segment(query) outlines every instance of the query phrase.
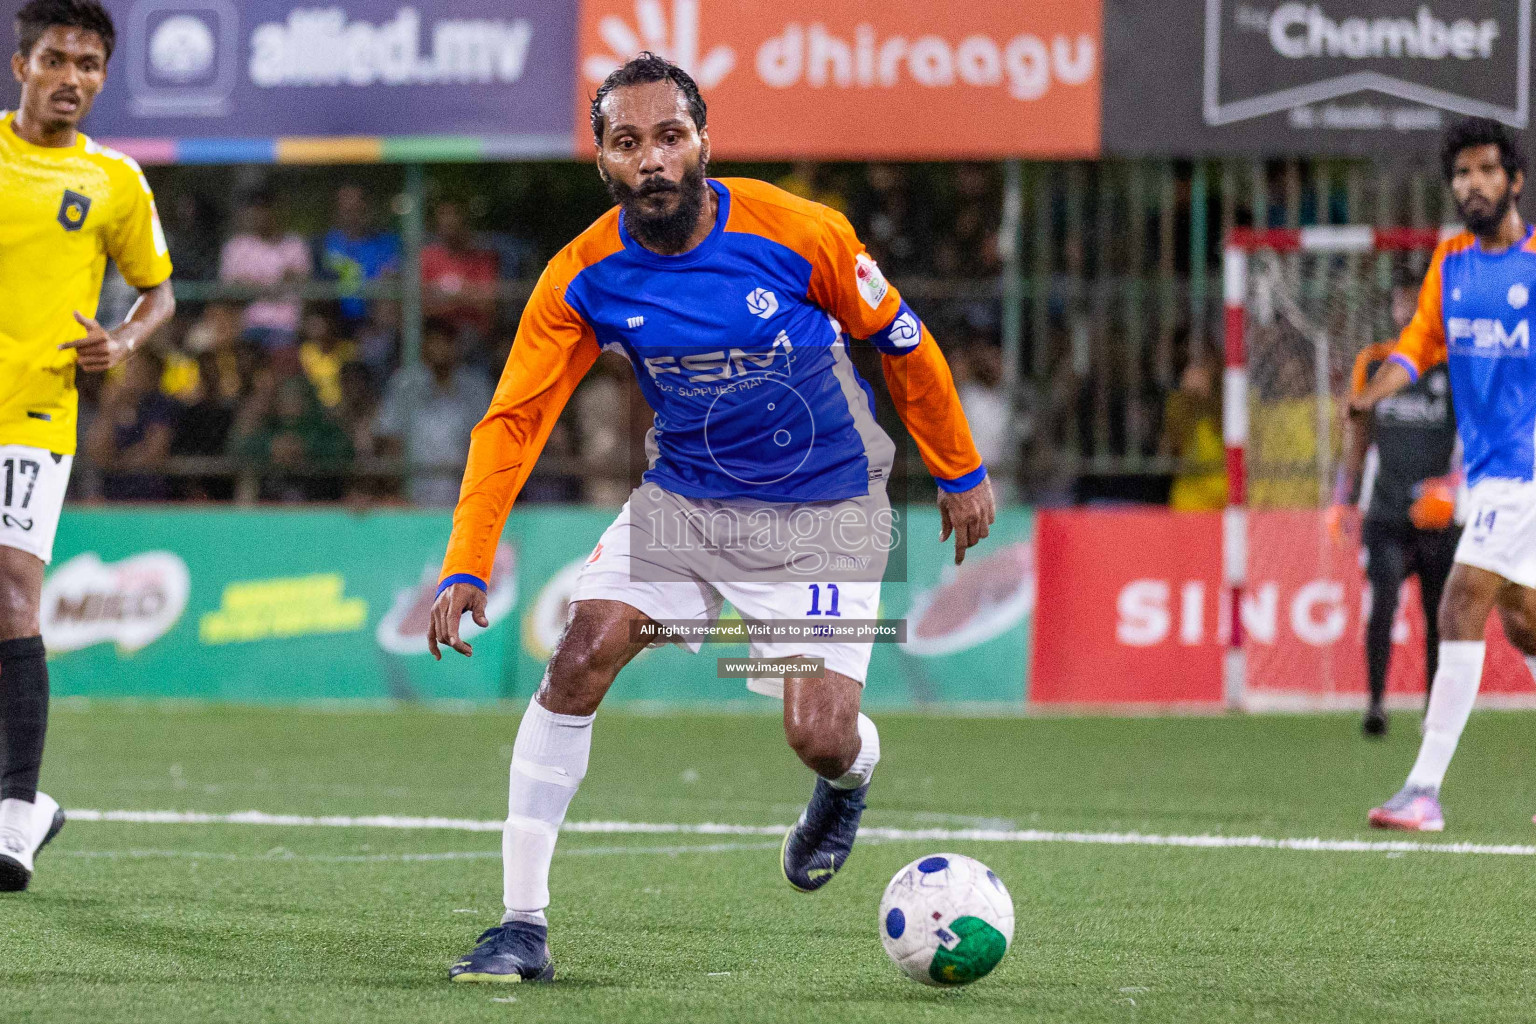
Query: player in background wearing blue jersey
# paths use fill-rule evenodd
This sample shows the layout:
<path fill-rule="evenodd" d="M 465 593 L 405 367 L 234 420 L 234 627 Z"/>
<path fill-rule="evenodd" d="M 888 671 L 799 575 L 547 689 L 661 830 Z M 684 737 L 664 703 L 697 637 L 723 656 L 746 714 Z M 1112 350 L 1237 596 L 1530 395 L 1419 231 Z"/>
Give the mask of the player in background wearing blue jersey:
<path fill-rule="evenodd" d="M 1536 365 L 1531 346 L 1531 300 L 1536 289 L 1536 239 L 1516 207 L 1526 177 L 1526 161 L 1515 136 L 1495 120 L 1467 119 L 1449 129 L 1442 148 L 1442 165 L 1466 231 L 1443 242 L 1434 254 L 1421 289 L 1417 311 L 1388 360 L 1350 405 L 1350 415 L 1359 417 L 1442 361 L 1447 362 L 1469 493 L 1467 522 L 1438 611 L 1440 654 L 1417 760 L 1401 792 L 1368 814 L 1371 826 L 1415 831 L 1441 831 L 1445 824 L 1438 791 L 1476 698 L 1485 656 L 1484 630 L 1490 611 L 1497 608 L 1506 634 L 1536 672 L 1536 444 Z"/>
<path fill-rule="evenodd" d="M 843 867 L 852 848 L 879 751 L 878 731 L 859 708 L 870 655 L 869 643 L 834 640 L 833 626 L 875 618 L 893 523 L 885 492 L 896 449 L 874 418 L 874 396 L 847 356 L 849 338 L 874 344 L 898 412 L 940 489 L 941 541 L 955 535 L 955 562 L 986 535 L 995 513 L 992 492 L 939 346 L 865 251 L 842 214 L 756 180 L 706 178 L 710 147 L 704 102 L 693 80 L 677 66 L 647 52 L 615 71 L 597 92 L 591 108 L 598 170 L 618 204 L 552 259 L 531 296 L 490 410 L 475 429 L 429 631 L 429 646 L 472 653 L 459 631 L 464 612 L 484 627 L 487 580 L 508 511 L 569 396 L 603 349 L 627 359 L 655 416 L 645 477 L 580 570 L 563 633 L 514 742 L 503 850 L 505 914 L 449 972 L 455 982 L 544 981 L 554 977 L 548 942 L 549 870 L 559 829 L 588 765 L 594 713 L 622 667 L 655 641 L 660 623 L 712 623 L 727 599 L 748 623 L 784 623 L 787 633 L 751 643 L 752 657 L 824 660 L 797 677 L 752 679 L 750 688 L 782 697 L 785 737 L 816 779 L 807 809 L 786 833 L 779 864 L 787 881 L 802 892 L 820 889 Z"/>

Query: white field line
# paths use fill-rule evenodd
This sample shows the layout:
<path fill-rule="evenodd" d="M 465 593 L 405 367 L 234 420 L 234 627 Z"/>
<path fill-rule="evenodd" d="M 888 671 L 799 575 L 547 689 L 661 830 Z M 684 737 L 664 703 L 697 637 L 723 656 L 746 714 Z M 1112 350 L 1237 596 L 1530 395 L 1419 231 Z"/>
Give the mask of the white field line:
<path fill-rule="evenodd" d="M 868 827 L 860 830 L 861 839 L 883 841 L 1042 843 L 1208 849 L 1228 848 L 1353 853 L 1423 853 L 1536 857 L 1536 845 L 1520 844 L 1439 843 L 1408 840 L 1346 840 L 1210 835 L 1164 835 L 1135 832 L 1097 832 L 972 828 L 966 829 Z M 304 816 L 250 811 L 222 814 L 198 812 L 73 809 L 66 812 L 72 820 L 145 824 L 224 824 L 305 827 L 370 828 L 407 830 L 424 829 L 476 832 L 501 832 L 502 821 L 432 817 L 372 816 Z M 566 822 L 561 828 L 564 833 L 748 836 L 783 836 L 786 825 L 739 825 L 716 823 L 658 823 L 611 821 Z M 703 846 L 686 848 L 690 851 L 708 851 Z"/>
<path fill-rule="evenodd" d="M 501 850 L 462 851 L 410 854 L 370 854 L 346 855 L 302 854 L 280 848 L 263 854 L 150 849 L 127 849 L 123 850 L 64 850 L 61 855 L 75 858 L 120 860 L 143 859 L 178 859 L 224 861 L 305 862 L 348 864 L 434 862 L 470 860 L 501 860 Z M 715 853 L 779 849 L 779 843 L 715 843 L 671 846 L 642 845 L 585 847 L 561 850 L 561 857 L 644 854 L 659 855 L 675 855 L 689 853 Z"/>

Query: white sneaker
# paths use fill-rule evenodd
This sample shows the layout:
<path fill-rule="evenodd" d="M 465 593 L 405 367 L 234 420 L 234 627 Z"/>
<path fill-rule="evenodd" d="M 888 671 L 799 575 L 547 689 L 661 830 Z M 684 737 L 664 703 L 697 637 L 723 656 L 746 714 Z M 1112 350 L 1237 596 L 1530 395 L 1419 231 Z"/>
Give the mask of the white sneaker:
<path fill-rule="evenodd" d="M 26 889 L 34 871 L 34 859 L 39 850 L 55 837 L 64 825 L 65 815 L 55 800 L 40 791 L 34 804 L 11 798 L 0 802 L 0 891 L 21 891 Z"/>

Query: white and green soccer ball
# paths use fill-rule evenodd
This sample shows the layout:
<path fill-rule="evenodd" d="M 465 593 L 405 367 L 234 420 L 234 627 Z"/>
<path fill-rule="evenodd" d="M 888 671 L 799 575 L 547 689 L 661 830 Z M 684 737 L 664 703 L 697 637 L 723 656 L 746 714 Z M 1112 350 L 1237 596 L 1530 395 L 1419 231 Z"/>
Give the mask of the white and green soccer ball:
<path fill-rule="evenodd" d="M 885 950 L 898 967 L 912 979 L 929 986 L 956 986 L 968 984 L 990 973 L 1008 950 L 1014 931 L 1014 909 L 1010 894 L 997 875 L 977 860 L 959 854 L 941 853 L 920 858 L 900 869 L 887 886 L 880 907 L 880 934 Z"/>

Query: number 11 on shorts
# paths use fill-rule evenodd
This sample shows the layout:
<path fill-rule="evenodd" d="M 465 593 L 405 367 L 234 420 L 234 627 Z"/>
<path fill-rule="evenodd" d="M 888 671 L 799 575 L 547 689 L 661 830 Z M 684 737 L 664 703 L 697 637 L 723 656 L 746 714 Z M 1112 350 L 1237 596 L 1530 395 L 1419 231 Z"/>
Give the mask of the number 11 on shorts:
<path fill-rule="evenodd" d="M 839 603 L 839 592 L 837 584 L 807 584 L 810 591 L 810 608 L 805 615 L 809 616 L 827 615 L 832 616 L 840 616 Z M 824 585 L 828 592 L 828 607 L 824 612 L 820 607 L 820 589 Z"/>

